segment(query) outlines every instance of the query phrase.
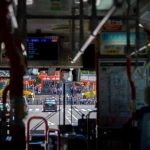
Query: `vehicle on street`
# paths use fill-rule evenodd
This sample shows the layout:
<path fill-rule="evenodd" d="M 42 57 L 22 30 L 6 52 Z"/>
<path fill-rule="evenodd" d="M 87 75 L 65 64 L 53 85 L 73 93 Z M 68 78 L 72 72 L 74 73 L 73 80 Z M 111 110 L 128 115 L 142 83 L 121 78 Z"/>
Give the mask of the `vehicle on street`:
<path fill-rule="evenodd" d="M 28 104 L 27 99 L 24 95 L 22 99 L 23 101 L 24 109 L 24 113 L 26 117 L 28 114 L 29 108 Z M 9 103 L 6 103 L 7 112 L 10 112 L 8 113 L 12 112 L 14 114 L 15 111 L 13 107 L 14 105 L 12 102 L 9 106 Z M 0 102 L 0 110 L 3 111 L 3 103 Z M 11 109 L 10 110 L 10 108 L 11 108 Z"/>
<path fill-rule="evenodd" d="M 48 111 L 53 111 L 57 112 L 57 102 L 55 98 L 46 98 L 43 103 L 43 109 L 42 110 L 43 112 Z"/>
<path fill-rule="evenodd" d="M 23 96 L 24 108 L 25 115 L 28 115 L 29 108 L 27 100 L 28 99 L 24 96 Z"/>

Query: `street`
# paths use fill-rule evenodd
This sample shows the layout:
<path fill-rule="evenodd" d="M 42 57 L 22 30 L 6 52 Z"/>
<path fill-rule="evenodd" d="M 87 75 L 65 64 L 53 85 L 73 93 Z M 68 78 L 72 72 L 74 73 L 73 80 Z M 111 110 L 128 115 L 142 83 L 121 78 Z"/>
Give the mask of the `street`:
<path fill-rule="evenodd" d="M 59 105 L 58 107 L 58 111 L 56 112 L 42 112 L 42 105 L 29 105 L 29 113 L 23 121 L 24 121 L 25 125 L 26 125 L 29 118 L 33 116 L 41 116 L 47 119 L 49 127 L 57 129 L 59 127 L 57 126 L 60 122 L 60 124 L 63 124 L 63 105 L 60 105 L 60 112 L 59 109 Z M 65 112 L 65 124 L 71 124 L 71 119 L 73 125 L 77 125 L 78 123 L 78 119 L 81 118 L 81 114 L 85 114 L 85 117 L 90 111 L 95 110 L 95 105 L 73 105 L 72 114 L 72 118 L 71 115 L 71 107 L 70 105 L 66 105 Z M 30 130 L 44 130 L 44 123 L 40 120 L 32 120 L 30 126 Z M 90 118 L 96 118 L 96 113 L 91 113 Z M 60 114 L 60 118 L 59 120 L 59 116 Z"/>

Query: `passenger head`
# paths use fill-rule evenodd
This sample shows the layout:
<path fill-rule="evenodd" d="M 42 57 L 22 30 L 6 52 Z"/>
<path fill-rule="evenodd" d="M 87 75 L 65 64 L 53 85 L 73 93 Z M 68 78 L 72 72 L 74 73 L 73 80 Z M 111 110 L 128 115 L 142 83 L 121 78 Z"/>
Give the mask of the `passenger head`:
<path fill-rule="evenodd" d="M 150 105 L 150 85 L 146 87 L 144 91 L 144 100 L 147 105 Z"/>

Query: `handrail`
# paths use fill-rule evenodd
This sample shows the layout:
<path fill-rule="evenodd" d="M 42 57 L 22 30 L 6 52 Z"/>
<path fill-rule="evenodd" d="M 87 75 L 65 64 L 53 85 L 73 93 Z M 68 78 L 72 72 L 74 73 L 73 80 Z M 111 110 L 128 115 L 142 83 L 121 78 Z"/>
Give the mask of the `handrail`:
<path fill-rule="evenodd" d="M 52 132 L 56 132 L 57 130 L 58 136 L 57 140 L 58 142 L 58 150 L 60 150 L 60 131 L 57 129 L 49 128 L 48 130 L 48 134 L 46 134 L 49 135 L 49 132 L 54 131 Z M 46 138 L 48 139 L 49 137 L 49 136 Z"/>
<path fill-rule="evenodd" d="M 89 138 L 90 140 L 89 131 L 89 118 L 91 113 L 97 112 L 97 110 L 93 110 L 91 111 L 86 115 L 87 123 L 87 150 L 89 150 Z"/>
<path fill-rule="evenodd" d="M 27 123 L 27 139 L 26 137 L 27 150 L 29 149 L 29 127 L 31 120 L 36 119 L 40 119 L 44 121 L 45 123 L 45 131 L 46 129 L 45 134 L 45 148 L 46 150 L 46 145 L 48 142 L 48 125 L 47 121 L 44 117 L 38 116 L 34 116 L 30 118 L 29 119 Z"/>
<path fill-rule="evenodd" d="M 135 106 L 136 96 L 136 89 L 133 79 L 132 81 L 131 72 L 131 58 L 129 57 L 127 57 L 126 62 L 126 68 L 128 80 L 130 84 L 131 90 L 132 101 L 133 101 L 135 107 L 136 105 Z M 132 122 L 134 125 L 135 117 L 135 113 L 136 109 L 134 106 L 134 109 L 132 113 L 132 121 L 134 122 Z"/>

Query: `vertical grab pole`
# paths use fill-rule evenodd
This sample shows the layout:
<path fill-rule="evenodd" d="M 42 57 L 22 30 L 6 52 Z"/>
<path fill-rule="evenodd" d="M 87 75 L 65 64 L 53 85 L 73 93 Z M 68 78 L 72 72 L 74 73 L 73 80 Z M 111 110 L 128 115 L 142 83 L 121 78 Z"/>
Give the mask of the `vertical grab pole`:
<path fill-rule="evenodd" d="M 96 78 L 96 82 L 97 80 L 96 85 L 96 99 L 97 99 L 96 103 L 96 107 L 97 109 L 98 111 L 99 110 L 99 92 L 98 93 L 99 89 L 99 79 L 98 81 L 99 77 L 99 72 L 98 67 L 100 52 L 100 35 L 99 33 L 96 37 L 95 42 L 95 64 Z M 97 110 L 97 116 L 95 117 L 97 117 L 96 122 L 96 150 L 98 150 L 98 145 L 99 141 L 98 137 L 99 139 L 98 135 L 98 131 L 99 117 L 99 111 L 98 112 Z"/>
<path fill-rule="evenodd" d="M 72 95 L 71 97 L 71 125 L 72 123 Z"/>
<path fill-rule="evenodd" d="M 74 57 L 75 53 L 75 20 L 74 19 L 70 22 L 72 23 L 71 26 L 72 24 L 71 28 L 72 26 L 71 31 L 71 38 L 72 36 L 71 41 L 72 55 L 72 59 Z M 72 94 L 71 101 L 71 125 L 72 123 L 72 101 L 73 93 L 70 94 Z M 72 11 L 72 15 L 74 18 L 75 14 L 75 9 L 73 6 Z M 72 89 L 73 91 L 73 86 Z M 73 85 L 73 84 L 72 83 L 72 85 Z"/>
<path fill-rule="evenodd" d="M 94 42 L 95 46 L 95 64 L 96 80 L 97 81 L 96 90 L 97 104 L 96 104 L 98 108 L 99 102 L 99 91 L 98 93 L 99 87 L 98 78 L 99 74 L 98 67 L 98 63 L 100 52 L 99 53 L 100 48 L 99 50 L 100 44 L 100 38 L 99 33 L 96 37 Z M 92 13 L 91 26 L 91 30 L 92 34 L 93 32 L 96 27 L 98 23 L 97 15 L 96 4 L 96 0 L 92 0 Z M 98 150 L 98 127 L 99 115 L 97 112 L 96 127 L 96 149 Z M 88 138 L 87 145 L 87 150 L 89 150 L 89 139 L 90 141 L 89 132 L 89 118 L 90 112 L 89 115 L 87 117 L 87 135 L 88 133 L 87 138 Z"/>
<path fill-rule="evenodd" d="M 71 41 L 72 55 L 72 59 L 74 57 L 75 53 L 75 20 L 73 19 L 71 22 Z M 74 18 L 75 15 L 75 8 L 72 8 L 72 15 Z"/>
<path fill-rule="evenodd" d="M 60 124 L 60 92 L 59 94 L 59 126 Z"/>
<path fill-rule="evenodd" d="M 136 46 L 135 47 L 137 51 L 140 47 L 139 45 L 140 43 L 140 38 L 139 25 L 139 0 L 136 0 L 136 15 L 137 17 L 135 23 L 136 21 L 136 42 L 135 40 Z M 135 67 L 139 66 L 138 65 L 138 53 L 139 52 L 135 53 L 136 59 Z"/>
<path fill-rule="evenodd" d="M 26 140 L 27 150 L 29 150 L 29 136 L 30 124 L 31 120 L 36 119 L 40 119 L 44 121 L 45 123 L 45 150 L 46 148 L 46 144 L 48 144 L 48 138 L 49 140 L 48 135 L 48 126 L 46 118 L 39 116 L 34 116 L 30 118 L 29 119 L 27 123 L 27 136 Z"/>
<path fill-rule="evenodd" d="M 80 40 L 79 45 L 80 43 L 80 48 L 81 48 L 84 42 L 84 22 L 83 22 L 84 20 L 83 15 L 84 17 L 84 11 L 83 6 L 84 8 L 83 1 L 84 0 L 80 0 L 80 18 L 81 16 L 80 21 Z"/>
<path fill-rule="evenodd" d="M 63 84 L 63 125 L 65 125 L 65 93 L 66 95 L 65 90 L 65 81 Z"/>

